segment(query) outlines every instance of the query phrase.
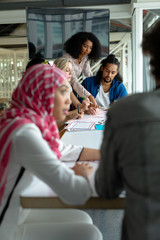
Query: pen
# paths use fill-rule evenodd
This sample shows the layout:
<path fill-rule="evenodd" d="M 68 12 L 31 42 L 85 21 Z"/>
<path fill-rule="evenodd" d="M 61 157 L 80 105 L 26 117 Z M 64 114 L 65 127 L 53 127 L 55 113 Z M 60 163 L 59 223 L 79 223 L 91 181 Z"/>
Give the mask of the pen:
<path fill-rule="evenodd" d="M 79 104 L 77 104 L 78 114 L 80 114 Z"/>
<path fill-rule="evenodd" d="M 79 97 L 84 100 L 86 98 L 83 97 Z"/>
<path fill-rule="evenodd" d="M 87 98 L 90 104 L 94 104 L 88 99 L 90 98 Z M 83 100 L 86 98 L 83 97 L 79 97 Z"/>

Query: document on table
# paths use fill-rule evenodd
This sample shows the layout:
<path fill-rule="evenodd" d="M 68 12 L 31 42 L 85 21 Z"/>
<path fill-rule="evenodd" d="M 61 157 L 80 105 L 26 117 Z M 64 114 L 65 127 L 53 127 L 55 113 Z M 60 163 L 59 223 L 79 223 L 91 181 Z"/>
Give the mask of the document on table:
<path fill-rule="evenodd" d="M 96 125 L 104 125 L 106 120 L 106 114 L 107 110 L 99 110 L 99 112 L 95 115 L 84 115 L 84 117 L 80 119 L 70 120 L 68 123 L 67 121 L 68 125 L 64 128 L 67 129 L 69 131 L 73 131 L 96 130 Z"/>
<path fill-rule="evenodd" d="M 87 130 L 95 130 L 95 124 L 91 122 L 87 122 L 83 121 L 84 122 L 78 121 L 74 121 L 76 122 L 72 122 L 66 127 L 64 128 L 67 129 L 68 131 L 72 131 Z"/>

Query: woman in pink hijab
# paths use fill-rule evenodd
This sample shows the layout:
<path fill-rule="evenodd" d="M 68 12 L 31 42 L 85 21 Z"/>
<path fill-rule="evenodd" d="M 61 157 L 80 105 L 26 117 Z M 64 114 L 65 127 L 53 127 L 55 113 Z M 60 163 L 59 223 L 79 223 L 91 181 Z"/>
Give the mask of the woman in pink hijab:
<path fill-rule="evenodd" d="M 60 161 L 61 157 L 59 135 L 57 127 L 56 120 L 63 121 L 68 113 L 70 103 L 69 92 L 70 87 L 65 74 L 60 70 L 54 66 L 43 64 L 38 64 L 31 67 L 26 71 L 14 92 L 13 92 L 10 109 L 4 111 L 0 118 L 0 211 L 0 239 L 6 240 L 19 239 L 24 240 L 29 239 L 40 240 L 41 231 L 45 231 L 45 225 L 40 227 L 38 233 L 34 230 L 39 226 L 32 223 L 30 227 L 24 223 L 27 221 L 27 215 L 20 207 L 20 196 L 22 192 L 26 188 L 32 183 L 33 175 L 37 176 L 43 181 L 48 184 L 51 189 L 55 191 L 61 200 L 68 204 L 83 204 L 92 195 L 87 179 L 88 174 L 93 170 L 88 164 L 81 164 L 84 171 L 84 177 L 76 176 L 73 170 L 68 168 L 65 164 Z M 63 223 L 61 227 L 53 222 L 52 227 L 48 229 L 46 240 L 54 239 L 58 239 L 62 240 L 69 236 L 70 240 L 75 239 L 102 239 L 99 230 L 91 223 L 88 229 L 84 223 L 86 231 L 83 231 L 83 224 L 75 224 L 75 229 L 72 222 L 72 227 Z M 82 160 L 93 160 L 99 157 L 99 152 L 96 150 L 81 148 L 77 154 L 77 159 Z M 75 233 L 79 234 L 80 238 L 75 237 Z"/>

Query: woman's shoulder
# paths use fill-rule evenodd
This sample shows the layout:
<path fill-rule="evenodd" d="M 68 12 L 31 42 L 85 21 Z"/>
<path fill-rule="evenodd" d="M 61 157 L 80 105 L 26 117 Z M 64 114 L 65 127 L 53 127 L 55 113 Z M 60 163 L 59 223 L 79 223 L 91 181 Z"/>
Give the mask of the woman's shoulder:
<path fill-rule="evenodd" d="M 78 66 L 79 68 L 79 65 L 77 59 L 73 58 L 70 54 L 66 53 L 62 56 L 65 58 L 69 59 L 71 62 L 73 67 Z"/>
<path fill-rule="evenodd" d="M 41 132 L 39 128 L 33 123 L 29 123 L 25 124 L 16 129 L 14 136 L 15 137 L 19 137 L 23 136 L 21 137 L 26 136 L 31 137 L 36 134 L 39 135 L 41 135 Z"/>
<path fill-rule="evenodd" d="M 13 137 L 12 142 L 14 149 L 18 149 L 21 148 L 21 150 L 19 153 L 19 154 L 23 154 L 23 151 L 26 155 L 31 154 L 34 152 L 41 151 L 43 152 L 44 148 L 46 152 L 52 152 L 48 144 L 45 139 L 44 139 L 40 130 L 34 123 L 30 123 L 22 126 L 17 129 Z M 30 149 L 30 152 L 26 152 L 26 149 Z"/>

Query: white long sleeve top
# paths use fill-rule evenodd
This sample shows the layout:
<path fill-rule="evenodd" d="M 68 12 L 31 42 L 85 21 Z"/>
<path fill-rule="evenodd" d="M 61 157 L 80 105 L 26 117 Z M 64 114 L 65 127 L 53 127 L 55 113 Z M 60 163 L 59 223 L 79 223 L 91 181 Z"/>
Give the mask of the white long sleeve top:
<path fill-rule="evenodd" d="M 79 83 L 78 78 L 81 74 L 82 72 L 86 78 L 87 77 L 94 75 L 93 74 L 91 70 L 90 65 L 88 58 L 84 56 L 79 64 L 76 58 L 75 60 L 73 57 L 66 53 L 64 56 L 70 60 L 72 64 L 72 73 L 71 84 L 73 88 L 79 95 L 80 96 L 85 98 L 90 96 L 92 94 L 89 92 Z"/>
<path fill-rule="evenodd" d="M 0 214 L 1 214 L 8 198 L 8 196 L 12 189 L 22 166 L 26 169 L 23 175 L 15 189 L 11 199 L 10 204 L 5 214 L 4 218 L 0 227 L 0 239 L 7 240 L 13 240 L 15 235 L 17 225 L 21 223 L 25 220 L 26 216 L 23 214 L 24 210 L 20 206 L 20 196 L 24 189 L 31 185 L 32 181 L 33 175 L 35 175 L 48 184 L 51 189 L 53 189 L 61 199 L 63 201 L 68 204 L 83 204 L 91 195 L 91 190 L 87 180 L 80 176 L 76 176 L 73 170 L 68 168 L 61 160 L 67 161 L 76 161 L 79 157 L 83 148 L 82 146 L 66 145 L 60 141 L 60 145 L 59 148 L 62 155 L 61 159 L 59 161 L 53 151 L 50 148 L 48 144 L 42 137 L 41 133 L 39 129 L 36 125 L 32 124 L 26 124 L 15 131 L 13 138 L 9 166 L 9 170 L 7 182 L 4 195 L 0 209 Z M 43 194 L 43 188 L 42 190 L 42 196 Z"/>

